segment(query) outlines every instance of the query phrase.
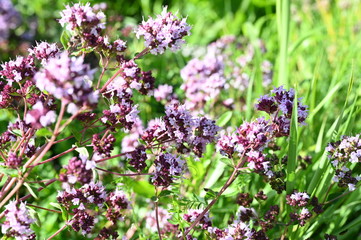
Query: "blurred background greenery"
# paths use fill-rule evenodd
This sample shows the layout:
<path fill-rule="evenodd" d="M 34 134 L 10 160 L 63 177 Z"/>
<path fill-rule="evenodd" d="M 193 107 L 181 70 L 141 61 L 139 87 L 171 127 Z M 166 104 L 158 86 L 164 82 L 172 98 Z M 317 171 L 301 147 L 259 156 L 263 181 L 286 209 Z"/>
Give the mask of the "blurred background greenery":
<path fill-rule="evenodd" d="M 361 48 L 361 0 L 301 0 L 286 4 L 281 0 L 211 0 L 163 1 L 139 0 L 135 1 L 117 0 L 109 1 L 90 1 L 92 5 L 105 2 L 107 6 L 105 12 L 108 20 L 107 26 L 111 28 L 109 35 L 114 39 L 118 37 L 128 40 L 129 48 L 138 51 L 142 50 L 142 42 L 136 39 L 132 30 L 127 32 L 128 27 L 134 27 L 144 18 L 160 13 L 165 4 L 170 10 L 188 18 L 188 22 L 192 25 L 192 35 L 186 39 L 189 45 L 178 53 L 167 52 L 164 56 L 147 56 L 141 64 L 144 70 L 154 70 L 156 85 L 167 83 L 175 86 L 176 92 L 182 94 L 179 88 L 181 84 L 180 71 L 195 52 L 223 35 L 244 36 L 249 39 L 262 39 L 268 51 L 265 57 L 273 63 L 275 75 L 273 85 L 277 86 L 280 80 L 287 86 L 297 88 L 298 96 L 304 97 L 304 103 L 309 106 L 310 116 L 305 127 L 300 128 L 300 138 L 298 148 L 301 155 L 312 155 L 313 162 L 306 172 L 297 175 L 297 187 L 322 198 L 331 182 L 332 168 L 326 161 L 324 150 L 326 144 L 344 134 L 349 135 L 359 133 L 361 129 L 360 107 L 361 83 L 361 60 L 359 56 Z M 26 54 L 27 49 L 37 41 L 58 42 L 63 28 L 56 22 L 64 5 L 75 1 L 55 0 L 14 0 L 14 5 L 21 15 L 21 24 L 12 31 L 8 40 L 0 45 L 0 60 L 5 61 L 18 55 Z M 298 239 L 321 239 L 325 233 L 334 233 L 341 239 L 361 239 L 359 227 L 361 223 L 361 191 L 358 189 L 326 210 L 319 220 L 304 228 L 296 230 Z M 221 171 L 217 179 L 207 176 L 202 168 L 209 163 L 209 169 L 225 170 L 215 161 L 196 163 L 192 166 L 198 174 L 191 190 L 198 194 L 197 183 L 211 181 L 224 182 Z M 220 215 L 213 220 L 218 224 L 225 225 L 224 219 L 229 219 L 231 214 L 235 209 L 233 201 L 227 198 L 221 198 L 213 213 Z M 235 187 L 236 191 L 253 192 L 266 186 L 255 176 L 240 178 Z M 141 107 L 144 121 L 150 119 L 149 112 L 156 112 L 155 116 L 162 115 L 162 105 L 149 98 Z M 47 221 L 43 223 L 42 238 L 60 227 L 55 214 L 42 215 Z M 247 107 L 251 109 L 255 98 L 266 92 L 255 80 L 253 87 L 260 92 L 253 93 Z M 55 199 L 56 187 L 40 192 L 43 199 L 47 197 Z M 40 169 L 45 179 L 44 174 L 49 174 L 48 178 L 52 178 L 53 171 L 49 164 Z M 4 131 L 8 121 L 3 114 L 0 122 Z M 63 145 L 53 151 L 58 152 L 64 151 L 67 146 Z M 73 233 L 64 232 L 62 237 L 68 236 Z M 39 205 L 49 202 L 39 200 Z M 240 124 L 241 120 L 237 117 L 236 124 Z M 258 184 L 243 184 L 251 181 Z M 225 210 L 222 206 L 231 206 Z M 282 53 L 281 48 L 287 49 Z"/>

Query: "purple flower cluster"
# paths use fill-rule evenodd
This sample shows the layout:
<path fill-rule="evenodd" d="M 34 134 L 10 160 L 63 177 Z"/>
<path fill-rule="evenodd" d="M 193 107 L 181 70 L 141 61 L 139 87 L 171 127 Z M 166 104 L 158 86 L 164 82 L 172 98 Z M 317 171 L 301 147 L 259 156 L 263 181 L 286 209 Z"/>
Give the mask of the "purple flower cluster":
<path fill-rule="evenodd" d="M 77 189 L 73 188 L 68 188 L 63 191 L 59 191 L 57 198 L 58 202 L 64 206 L 67 210 L 71 210 L 75 214 L 69 222 L 69 223 L 76 232 L 82 230 L 83 235 L 90 233 L 94 226 L 94 216 L 90 215 L 87 210 L 92 208 L 90 206 L 96 206 L 101 208 L 107 199 L 107 195 L 103 186 L 99 183 L 90 182 L 89 184 L 84 184 L 81 188 Z"/>
<path fill-rule="evenodd" d="M 103 186 L 99 183 L 90 182 L 89 184 L 84 184 L 81 188 L 77 189 L 73 188 L 67 188 L 63 191 L 59 191 L 57 198 L 58 202 L 62 204 L 68 209 L 74 208 L 80 210 L 85 210 L 87 205 L 93 204 L 99 206 L 97 207 L 102 207 L 106 199 L 107 195 Z"/>
<path fill-rule="evenodd" d="M 138 146 L 132 151 L 133 152 L 127 154 L 126 156 L 128 160 L 130 165 L 140 172 L 144 170 L 147 165 L 146 164 L 147 156 L 146 152 L 146 148 L 142 145 Z"/>
<path fill-rule="evenodd" d="M 135 123 L 136 125 L 139 121 L 137 105 L 133 106 L 133 100 L 131 99 L 133 95 L 132 89 L 136 89 L 142 94 L 146 94 L 154 88 L 154 83 L 155 79 L 152 77 L 151 72 L 142 72 L 134 61 L 127 61 L 122 64 L 122 71 L 119 76 L 112 81 L 107 87 L 107 92 L 103 93 L 105 97 L 110 98 L 114 101 L 114 104 L 110 105 L 110 110 L 104 110 L 103 113 L 104 115 L 101 120 L 104 123 L 111 128 L 124 127 L 131 131 Z"/>
<path fill-rule="evenodd" d="M 202 110 L 206 102 L 212 101 L 211 104 L 217 104 L 219 99 L 226 107 L 231 108 L 234 101 L 239 101 L 239 99 L 228 98 L 223 100 L 220 92 L 227 89 L 227 96 L 231 92 L 236 91 L 238 96 L 242 99 L 241 93 L 247 89 L 250 81 L 250 71 L 254 66 L 252 62 L 255 54 L 255 50 L 252 44 L 245 41 L 239 40 L 232 36 L 225 36 L 212 43 L 207 46 L 205 53 L 190 60 L 186 66 L 181 71 L 181 76 L 184 82 L 181 87 L 185 92 L 187 106 L 194 110 Z M 263 75 L 263 84 L 266 88 L 272 81 L 272 64 L 265 59 L 260 67 Z M 235 49 L 239 52 L 244 52 L 244 54 L 235 59 Z"/>
<path fill-rule="evenodd" d="M 2 69 L 0 72 L 0 76 L 7 80 L 8 84 L 12 86 L 12 82 L 19 82 L 25 79 L 30 78 L 34 76 L 35 72 L 34 60 L 32 56 L 25 57 L 19 56 L 14 60 L 10 61 L 9 61 L 1 65 Z"/>
<path fill-rule="evenodd" d="M 167 187 L 178 177 L 183 173 L 185 162 L 178 157 L 169 153 L 164 153 L 166 154 L 162 154 L 158 155 L 154 162 L 155 167 L 155 171 L 153 176 L 151 179 L 152 184 L 156 186 L 160 186 Z"/>
<path fill-rule="evenodd" d="M 279 213 L 279 207 L 276 205 L 270 207 L 269 211 L 267 211 L 263 217 L 260 217 L 253 208 L 246 208 L 242 206 L 240 207 L 235 219 L 228 227 L 223 230 L 215 227 L 209 228 L 208 232 L 217 239 L 223 240 L 234 239 L 246 239 L 265 240 L 269 239 L 266 234 L 266 231 L 274 227 Z M 258 228 L 261 227 L 261 229 Z"/>
<path fill-rule="evenodd" d="M 115 191 L 110 193 L 107 198 L 106 203 L 107 201 L 108 208 L 106 214 L 107 219 L 113 223 L 114 224 L 116 224 L 118 220 L 122 220 L 123 219 L 122 210 L 131 209 L 131 206 L 129 201 L 127 197 L 123 191 L 116 189 Z"/>
<path fill-rule="evenodd" d="M 271 126 L 268 121 L 263 118 L 259 118 L 252 122 L 245 122 L 239 127 L 235 133 L 228 135 L 223 135 L 218 141 L 217 146 L 221 154 L 230 158 L 232 158 L 235 153 L 241 157 L 247 157 L 247 161 L 249 162 L 248 166 L 257 172 L 263 173 L 269 177 L 273 177 L 273 173 L 271 169 L 270 163 L 262 152 L 266 146 L 268 142 L 272 139 L 273 132 Z"/>
<path fill-rule="evenodd" d="M 18 25 L 20 21 L 20 16 L 19 14 L 14 7 L 11 1 L 12 0 L 1 0 L 0 3 L 0 43 L 7 40 L 9 36 L 10 32 L 10 30 L 15 29 Z"/>
<path fill-rule="evenodd" d="M 143 20 L 141 26 L 140 24 L 135 32 L 137 37 L 143 36 L 145 40 L 145 46 L 150 49 L 150 52 L 155 55 L 164 53 L 164 52 L 168 47 L 173 51 L 178 51 L 185 42 L 182 38 L 190 34 L 191 27 L 186 23 L 186 17 L 180 20 L 174 15 L 170 12 L 167 12 L 167 7 L 164 7 L 162 13 L 154 19 L 151 17 L 146 21 Z"/>
<path fill-rule="evenodd" d="M 361 179 L 361 175 L 352 176 L 352 168 L 357 165 L 361 162 L 361 142 L 360 135 L 358 134 L 355 136 L 343 136 L 341 140 L 336 142 L 332 142 L 327 146 L 326 150 L 328 153 L 328 158 L 335 170 L 335 176 L 333 177 L 333 181 L 338 183 L 338 187 L 348 187 L 350 191 L 354 191 L 356 188 L 356 186 Z"/>
<path fill-rule="evenodd" d="M 169 85 L 165 84 L 163 85 L 159 85 L 158 88 L 154 89 L 154 96 L 155 98 L 158 102 L 164 100 L 168 101 L 174 98 L 173 93 L 173 87 Z"/>
<path fill-rule="evenodd" d="M 8 153 L 8 157 L 5 161 L 5 165 L 11 168 L 15 169 L 20 167 L 23 159 L 15 154 L 14 152 L 10 152 Z"/>
<path fill-rule="evenodd" d="M 257 172 L 267 176 L 269 180 L 273 179 L 277 173 L 272 170 L 277 161 L 271 161 L 273 158 L 264 153 L 264 149 L 273 141 L 278 137 L 289 135 L 290 126 L 290 122 L 292 114 L 294 95 L 294 90 L 287 91 L 281 87 L 273 89 L 274 96 L 266 95 L 261 97 L 256 105 L 257 110 L 266 112 L 271 115 L 271 120 L 265 120 L 265 118 L 259 118 L 252 122 L 245 122 L 239 127 L 235 133 L 229 134 L 224 134 L 218 141 L 217 146 L 221 154 L 233 159 L 235 152 L 238 156 L 247 158 L 249 168 L 254 170 Z M 303 124 L 307 116 L 307 107 L 298 102 L 298 122 Z"/>
<path fill-rule="evenodd" d="M 43 91 L 46 91 L 58 99 L 65 99 L 69 101 L 68 112 L 75 113 L 80 105 L 92 106 L 98 102 L 98 92 L 93 90 L 90 82 L 93 78 L 94 70 L 91 70 L 89 65 L 83 63 L 84 59 L 81 57 L 78 58 L 69 56 L 68 52 L 63 52 L 55 57 L 48 59 L 44 68 L 35 74 L 34 79 L 38 88 Z"/>
<path fill-rule="evenodd" d="M 311 207 L 313 209 L 311 210 L 317 214 L 323 213 L 323 209 L 321 204 L 319 204 L 318 199 L 314 196 L 310 201 L 310 198 L 308 194 L 304 192 L 299 192 L 295 191 L 291 194 L 286 196 L 286 203 L 289 205 L 294 207 L 294 211 L 290 213 L 290 217 L 291 221 L 295 221 L 299 223 L 300 226 L 304 226 L 306 223 L 306 221 L 312 217 L 312 212 L 310 211 Z"/>
<path fill-rule="evenodd" d="M 101 120 L 105 125 L 113 129 L 115 128 L 122 127 L 129 129 L 133 129 L 132 128 L 136 121 L 137 122 L 139 110 L 137 109 L 138 105 L 132 106 L 132 100 L 128 99 L 120 99 L 120 102 L 116 104 L 112 105 L 110 105 L 110 110 L 104 110 L 103 112 L 103 116 Z"/>
<path fill-rule="evenodd" d="M 292 115 L 294 99 L 295 96 L 294 91 L 292 88 L 288 91 L 281 86 L 271 91 L 273 95 L 265 95 L 259 98 L 258 103 L 254 106 L 257 110 L 265 112 L 272 116 L 273 126 L 277 136 L 288 136 L 290 129 L 290 123 Z M 308 114 L 307 107 L 301 103 L 301 98 L 299 98 L 297 102 L 297 108 L 298 124 L 304 124 Z"/>
<path fill-rule="evenodd" d="M 26 203 L 22 202 L 19 203 L 15 201 L 10 201 L 8 205 L 6 206 L 4 211 L 6 219 L 4 223 L 1 226 L 1 232 L 7 237 L 12 237 L 18 240 L 32 239 L 36 239 L 34 232 L 29 226 L 36 221 L 30 216 L 29 212 L 26 207 Z"/>
<path fill-rule="evenodd" d="M 186 110 L 185 105 L 171 104 L 166 106 L 166 116 L 164 116 L 162 120 L 153 121 L 153 125 L 149 126 L 148 129 L 143 132 L 142 139 L 150 144 L 155 141 L 160 143 L 165 142 L 169 143 L 173 140 L 176 144 L 177 151 L 181 153 L 187 153 L 192 151 L 196 156 L 201 157 L 207 144 L 213 142 L 217 139 L 217 135 L 220 128 L 215 125 L 215 121 L 210 120 L 205 117 L 200 117 L 194 118 L 188 110 Z"/>
<path fill-rule="evenodd" d="M 50 44 L 46 42 L 39 42 L 41 43 L 37 43 L 37 45 L 32 48 L 30 48 L 28 49 L 30 57 L 31 56 L 33 56 L 37 59 L 41 61 L 42 65 L 45 65 L 47 60 L 50 58 L 54 58 L 55 57 L 60 53 L 60 49 L 57 47 L 56 43 Z"/>
<path fill-rule="evenodd" d="M 224 87 L 226 83 L 226 79 L 224 73 L 224 68 L 223 57 L 211 54 L 208 54 L 201 60 L 197 58 L 190 60 L 185 67 L 181 71 L 181 76 L 184 82 L 184 83 L 181 87 L 185 92 L 187 100 L 186 104 L 192 109 L 199 109 L 203 107 L 206 102 L 211 100 L 218 96 L 220 92 Z"/>
<path fill-rule="evenodd" d="M 221 128 L 216 125 L 214 120 L 207 119 L 206 117 L 201 117 L 196 119 L 195 118 L 194 125 L 195 131 L 194 136 L 191 142 L 192 150 L 196 155 L 196 156 L 201 157 L 203 153 L 204 152 L 207 144 L 214 142 L 217 140 L 217 135 Z"/>
<path fill-rule="evenodd" d="M 108 135 L 104 138 L 100 138 L 98 134 L 94 134 L 92 138 L 92 147 L 93 145 L 94 152 L 102 156 L 107 156 L 108 158 L 111 154 L 111 152 L 114 148 L 114 142 L 116 141 L 115 137 L 111 134 Z"/>
<path fill-rule="evenodd" d="M 297 191 L 291 194 L 286 196 L 287 204 L 289 204 L 291 206 L 295 206 L 302 207 L 306 206 L 308 203 L 310 198 L 308 194 L 304 192 L 297 192 Z"/>
<path fill-rule="evenodd" d="M 97 51 L 101 51 L 104 53 L 111 53 L 124 52 L 126 48 L 126 42 L 120 39 L 116 40 L 112 43 L 110 43 L 108 36 L 102 36 L 101 32 L 105 27 L 105 15 L 98 6 L 91 7 L 89 3 L 84 4 L 86 5 L 76 4 L 72 6 L 67 5 L 65 10 L 61 11 L 61 19 L 59 19 L 59 23 L 64 27 L 66 24 L 66 29 L 72 32 L 73 36 L 72 41 L 76 43 L 76 41 L 80 39 L 83 45 L 89 47 L 93 48 Z"/>
<path fill-rule="evenodd" d="M 82 233 L 83 235 L 88 234 L 91 232 L 94 226 L 95 221 L 94 216 L 91 215 L 85 211 L 81 210 L 74 210 L 75 213 L 73 217 L 69 222 L 74 231 L 78 231 L 82 230 Z"/>
<path fill-rule="evenodd" d="M 202 209 L 192 209 L 188 210 L 187 214 L 184 214 L 183 219 L 188 222 L 190 223 L 194 222 L 203 211 Z M 207 230 L 212 227 L 212 223 L 210 218 L 209 217 L 209 213 L 206 213 L 201 219 L 198 224 L 202 229 Z"/>
<path fill-rule="evenodd" d="M 65 184 L 64 183 L 64 188 L 68 188 L 70 183 L 72 185 L 73 185 L 78 182 L 82 184 L 87 184 L 91 182 L 93 178 L 93 174 L 92 169 L 96 168 L 95 167 L 95 162 L 90 160 L 88 160 L 87 156 L 81 155 L 79 157 L 74 157 L 70 159 L 68 165 L 64 167 L 66 169 L 66 173 L 62 173 L 59 177 L 61 181 L 68 184 Z"/>
<path fill-rule="evenodd" d="M 59 23 L 64 26 L 70 31 L 74 31 L 79 34 L 80 32 L 89 33 L 98 36 L 101 30 L 105 28 L 105 22 L 104 24 L 105 16 L 102 11 L 95 12 L 93 8 L 90 5 L 90 3 L 88 3 L 83 6 L 80 4 L 74 4 L 73 6 L 65 5 L 66 9 L 61 12 L 61 19 L 59 19 Z"/>

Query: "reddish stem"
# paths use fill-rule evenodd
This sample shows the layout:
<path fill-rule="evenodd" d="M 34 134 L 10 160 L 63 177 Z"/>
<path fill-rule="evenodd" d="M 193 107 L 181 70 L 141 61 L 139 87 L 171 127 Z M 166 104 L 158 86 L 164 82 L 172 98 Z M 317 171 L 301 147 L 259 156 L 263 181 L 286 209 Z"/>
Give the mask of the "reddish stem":
<path fill-rule="evenodd" d="M 154 175 L 151 173 L 137 173 L 123 174 L 115 172 L 114 172 L 104 169 L 97 167 L 96 168 L 96 169 L 101 171 L 109 173 L 114 175 L 121 176 L 141 176 Z"/>

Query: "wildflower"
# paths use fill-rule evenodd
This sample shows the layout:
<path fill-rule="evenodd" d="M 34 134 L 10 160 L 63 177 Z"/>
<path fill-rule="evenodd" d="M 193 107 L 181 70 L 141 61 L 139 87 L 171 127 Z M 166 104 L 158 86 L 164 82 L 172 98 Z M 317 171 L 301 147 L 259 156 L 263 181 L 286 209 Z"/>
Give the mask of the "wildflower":
<path fill-rule="evenodd" d="M 135 150 L 130 153 L 126 155 L 129 160 L 129 164 L 139 171 L 140 171 L 144 170 L 147 165 L 146 166 L 147 155 L 145 151 L 145 147 L 142 145 L 135 147 Z"/>
<path fill-rule="evenodd" d="M 8 158 L 6 159 L 6 163 L 5 163 L 8 167 L 16 169 L 16 168 L 20 167 L 22 162 L 22 158 L 17 156 L 15 153 L 10 151 L 8 154 Z"/>
<path fill-rule="evenodd" d="M 153 185 L 157 186 L 161 186 L 168 187 L 176 178 L 177 177 L 181 175 L 183 171 L 185 162 L 178 157 L 169 153 L 164 153 L 166 154 L 161 153 L 163 154 L 158 155 L 155 161 L 154 162 L 155 166 L 155 170 L 154 175 L 151 179 Z"/>
<path fill-rule="evenodd" d="M 49 110 L 49 106 L 45 105 L 40 101 L 38 101 L 27 114 L 25 117 L 25 121 L 28 125 L 29 124 L 35 128 L 40 128 L 48 126 L 56 121 L 56 115 L 55 111 Z"/>
<path fill-rule="evenodd" d="M 211 100 L 218 96 L 220 92 L 223 88 L 226 83 L 226 79 L 224 73 L 224 69 L 225 67 L 222 58 L 211 54 L 207 54 L 203 60 L 197 59 L 192 59 L 181 71 L 181 76 L 184 82 L 181 87 L 185 92 L 187 99 L 187 104 L 190 109 L 198 109 L 202 107 L 206 102 Z"/>
<path fill-rule="evenodd" d="M 264 111 L 271 115 L 272 115 L 273 127 L 276 132 L 276 136 L 288 136 L 290 128 L 290 121 L 292 116 L 294 97 L 295 96 L 294 91 L 292 88 L 288 91 L 282 87 L 275 88 L 271 91 L 272 95 L 267 95 L 261 96 L 258 100 L 258 102 L 255 106 L 256 109 L 260 111 Z M 298 124 L 304 124 L 308 114 L 307 106 L 301 103 L 301 98 L 299 98 L 297 104 L 297 108 Z"/>
<path fill-rule="evenodd" d="M 24 202 L 19 203 L 15 201 L 10 201 L 8 205 L 6 206 L 4 211 L 6 220 L 1 226 L 1 230 L 4 235 L 8 237 L 13 237 L 18 240 L 29 239 L 35 239 L 36 237 L 33 230 L 29 226 L 36 221 L 32 218 L 29 213 Z"/>
<path fill-rule="evenodd" d="M 190 223 L 194 222 L 203 211 L 203 209 L 191 209 L 189 210 L 188 210 L 187 214 L 184 214 L 183 219 Z M 209 217 L 209 212 L 207 212 L 201 219 L 199 222 L 199 226 L 203 229 L 207 230 L 210 227 L 212 227 L 212 223 L 210 218 Z"/>
<path fill-rule="evenodd" d="M 296 206 L 303 207 L 307 205 L 310 198 L 308 194 L 304 192 L 298 192 L 296 191 L 290 195 L 288 195 L 286 196 L 287 204 L 289 204 L 291 206 Z"/>
<path fill-rule="evenodd" d="M 92 138 L 92 144 L 94 151 L 95 152 L 103 156 L 111 157 L 110 156 L 111 152 L 114 148 L 114 146 L 113 145 L 116 140 L 114 136 L 111 134 L 107 135 L 104 139 L 101 139 L 98 134 L 94 134 Z"/>
<path fill-rule="evenodd" d="M 81 4 L 74 4 L 73 6 L 65 5 L 66 9 L 61 12 L 61 19 L 59 19 L 59 23 L 64 26 L 70 31 L 76 31 L 76 30 L 80 33 L 82 32 L 94 34 L 94 35 L 98 36 L 100 31 L 105 28 L 105 24 L 103 20 L 105 19 L 105 14 L 101 11 L 95 11 L 90 5 L 90 3 L 86 3 L 83 7 Z"/>
<path fill-rule="evenodd" d="M 92 90 L 90 81 L 93 80 L 94 70 L 91 70 L 89 65 L 83 63 L 83 57 L 70 57 L 67 52 L 63 52 L 55 57 L 48 60 L 44 68 L 35 74 L 34 78 L 37 86 L 40 90 L 44 91 L 44 90 L 51 94 L 56 98 L 60 99 L 64 98 L 77 106 L 82 106 L 84 105 L 91 106 L 97 103 L 98 99 L 98 92 Z"/>
<path fill-rule="evenodd" d="M 354 175 L 352 173 L 351 166 L 359 164 L 361 157 L 361 142 L 360 135 L 358 134 L 355 136 L 342 136 L 342 141 L 332 142 L 325 148 L 328 153 L 328 158 L 333 166 L 335 170 L 335 174 L 333 178 L 333 181 L 338 183 L 338 187 L 348 187 L 349 191 L 354 191 L 356 188 L 356 186 L 360 180 L 360 176 Z"/>
<path fill-rule="evenodd" d="M 41 43 L 37 43 L 36 46 L 33 47 L 28 49 L 29 53 L 29 55 L 34 56 L 36 59 L 41 60 L 42 65 L 46 64 L 46 62 L 49 58 L 53 58 L 54 57 L 59 53 L 60 53 L 60 49 L 57 47 L 56 43 L 50 44 L 46 42 L 39 42 Z"/>
<path fill-rule="evenodd" d="M 1 65 L 2 69 L 0 72 L 0 76 L 1 76 L 7 80 L 9 85 L 11 86 L 14 81 L 19 82 L 27 78 L 29 78 L 33 77 L 35 73 L 35 69 L 34 60 L 32 56 L 25 57 L 19 56 L 14 60 L 12 60 L 5 63 Z"/>
<path fill-rule="evenodd" d="M 116 191 L 110 193 L 108 196 L 106 201 L 109 207 L 108 207 L 107 211 L 106 216 L 108 220 L 113 222 L 113 224 L 116 224 L 117 220 L 121 220 L 122 219 L 122 215 L 121 210 L 131 209 L 131 206 L 129 201 L 124 192 L 118 189 L 114 190 Z"/>
<path fill-rule="evenodd" d="M 173 92 L 173 87 L 169 85 L 165 84 L 163 85 L 159 85 L 154 91 L 154 96 L 157 101 L 166 100 L 170 100 L 171 97 Z"/>
<path fill-rule="evenodd" d="M 180 20 L 174 15 L 170 12 L 167 12 L 167 7 L 164 7 L 162 13 L 154 19 L 151 17 L 146 21 L 143 20 L 141 25 L 139 25 L 135 32 L 137 37 L 143 36 L 145 40 L 145 46 L 150 49 L 150 52 L 155 55 L 164 53 L 164 52 L 168 47 L 173 51 L 179 50 L 180 48 L 185 42 L 182 38 L 190 34 L 191 27 L 186 23 L 186 19 L 184 18 Z"/>
<path fill-rule="evenodd" d="M 66 173 L 62 174 L 60 174 L 60 180 L 63 182 L 67 182 L 72 185 L 73 185 L 77 182 L 81 183 L 82 184 L 90 183 L 91 182 L 93 178 L 93 174 L 92 170 L 95 166 L 95 162 L 87 159 L 87 156 L 83 155 L 80 155 L 78 159 L 78 157 L 74 157 L 70 159 L 68 165 L 64 167 L 66 168 Z"/>

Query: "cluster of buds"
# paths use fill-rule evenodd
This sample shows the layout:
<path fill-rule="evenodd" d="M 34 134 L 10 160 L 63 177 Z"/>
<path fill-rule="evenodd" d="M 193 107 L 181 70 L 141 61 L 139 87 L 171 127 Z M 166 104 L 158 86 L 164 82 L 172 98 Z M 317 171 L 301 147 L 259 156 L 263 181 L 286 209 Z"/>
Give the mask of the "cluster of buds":
<path fill-rule="evenodd" d="M 167 187 L 178 177 L 183 173 L 185 162 L 178 157 L 169 153 L 164 153 L 166 154 L 161 154 L 157 156 L 156 160 L 154 162 L 155 166 L 155 170 L 154 175 L 151 179 L 152 184 L 156 186 L 160 186 Z"/>
<path fill-rule="evenodd" d="M 295 99 L 294 100 L 295 94 L 293 88 L 288 91 L 281 86 L 271 91 L 272 95 L 267 95 L 261 96 L 258 100 L 258 102 L 255 106 L 257 110 L 266 112 L 271 116 L 272 126 L 276 136 L 289 136 L 291 118 Z M 301 103 L 301 97 L 297 101 L 297 108 L 298 124 L 304 124 L 305 121 L 308 114 L 307 107 Z"/>
<path fill-rule="evenodd" d="M 36 69 L 34 63 L 34 58 L 31 56 L 25 57 L 19 56 L 14 60 L 12 60 L 5 63 L 1 65 L 2 69 L 0 72 L 0 76 L 2 76 L 8 83 L 10 86 L 15 80 L 15 82 L 19 82 L 26 79 L 33 77 Z"/>
<path fill-rule="evenodd" d="M 29 48 L 28 51 L 30 56 L 33 56 L 40 61 L 42 65 L 45 65 L 48 59 L 56 56 L 60 53 L 60 49 L 57 47 L 56 43 L 50 44 L 46 42 L 39 42 L 41 43 L 37 43 L 37 45 L 32 48 Z"/>
<path fill-rule="evenodd" d="M 129 201 L 127 197 L 124 192 L 118 189 L 114 190 L 116 191 L 110 193 L 107 198 L 106 200 L 108 207 L 106 214 L 107 219 L 113 223 L 114 224 L 116 224 L 118 220 L 122 220 L 123 218 L 122 211 L 127 209 L 131 209 L 131 206 Z"/>
<path fill-rule="evenodd" d="M 105 51 L 109 53 L 120 52 L 124 52 L 126 48 L 126 43 L 122 40 L 118 39 L 111 43 L 108 36 L 103 36 L 102 32 L 105 28 L 105 19 L 106 17 L 99 7 L 95 6 L 91 7 L 89 2 L 84 5 L 80 4 L 66 5 L 66 9 L 61 12 L 61 19 L 60 17 L 59 22 L 62 26 L 66 26 L 66 29 L 71 32 L 73 37 L 72 41 L 76 43 L 79 38 L 84 47 L 90 47 L 95 49 Z"/>
<path fill-rule="evenodd" d="M 126 155 L 129 161 L 129 164 L 133 167 L 138 171 L 143 171 L 147 165 L 146 166 L 146 161 L 148 158 L 147 159 L 146 149 L 143 145 L 139 145 L 141 146 L 138 146 L 131 152 Z"/>
<path fill-rule="evenodd" d="M 303 226 L 306 224 L 307 220 L 311 218 L 312 214 L 311 210 L 317 214 L 323 213 L 323 209 L 321 204 L 319 204 L 318 199 L 314 196 L 311 200 L 307 193 L 294 191 L 292 194 L 286 196 L 286 203 L 291 206 L 294 207 L 294 212 L 290 213 L 291 222 L 298 222 L 299 226 Z"/>
<path fill-rule="evenodd" d="M 59 177 L 61 181 L 69 184 L 65 184 L 64 185 L 65 189 L 70 184 L 73 185 L 78 182 L 82 184 L 88 184 L 92 181 L 93 177 L 93 173 L 92 171 L 95 167 L 95 162 L 90 160 L 88 160 L 88 157 L 84 155 L 80 154 L 79 159 L 78 157 L 74 157 L 70 159 L 68 165 L 64 167 L 66 170 L 66 172 L 61 174 L 60 175 Z"/>
<path fill-rule="evenodd" d="M 100 138 L 98 134 L 94 134 L 92 138 L 92 145 L 95 153 L 96 153 L 102 156 L 107 156 L 108 158 L 111 154 L 111 152 L 114 148 L 114 142 L 116 141 L 115 137 L 111 134 L 107 135 L 106 137 Z"/>
<path fill-rule="evenodd" d="M 75 214 L 69 222 L 73 229 L 73 230 L 78 231 L 82 230 L 83 235 L 90 233 L 94 226 L 95 221 L 95 217 L 89 214 L 87 210 L 95 206 L 101 208 L 102 208 L 107 198 L 107 194 L 103 186 L 99 183 L 90 182 L 89 184 L 84 184 L 81 188 L 77 189 L 73 188 L 68 188 L 63 191 L 59 191 L 57 198 L 58 202 L 64 206 L 67 210 L 71 211 Z"/>
<path fill-rule="evenodd" d="M 357 165 L 361 162 L 361 140 L 359 134 L 355 136 L 343 136 L 340 141 L 330 143 L 325 150 L 328 152 L 328 158 L 335 170 L 335 175 L 332 180 L 337 183 L 339 187 L 348 187 L 349 191 L 354 191 L 356 188 L 356 186 L 361 179 L 361 175 L 353 175 L 351 168 Z"/>
<path fill-rule="evenodd" d="M 274 227 L 277 217 L 279 213 L 279 206 L 271 206 L 270 210 L 267 212 L 263 218 L 259 217 L 256 212 L 253 208 L 246 208 L 241 206 L 238 212 L 236 217 L 230 225 L 224 229 L 220 229 L 215 227 L 208 229 L 209 233 L 217 239 L 223 240 L 234 239 L 247 239 L 264 240 L 269 239 L 266 234 L 266 231 Z M 261 229 L 257 230 L 257 226 L 261 226 Z"/>
<path fill-rule="evenodd" d="M 236 91 L 239 97 L 248 87 L 250 80 L 249 71 L 253 68 L 252 61 L 255 55 L 255 50 L 253 44 L 243 39 L 238 39 L 234 36 L 225 36 L 208 45 L 205 52 L 202 56 L 197 56 L 188 62 L 186 66 L 181 71 L 181 75 L 183 82 L 181 88 L 185 91 L 186 99 L 186 105 L 193 110 L 202 111 L 206 102 L 213 101 L 214 105 L 219 100 L 227 108 L 233 108 L 233 103 L 241 100 L 232 98 L 222 99 L 220 93 L 224 90 L 230 91 L 230 87 Z M 269 61 L 264 60 L 260 67 L 263 77 L 263 84 L 266 88 L 272 81 L 273 74 L 272 69 L 272 65 Z M 266 52 L 264 46 L 260 40 L 259 47 L 262 53 Z M 237 53 L 243 53 L 235 59 L 235 48 Z"/>

